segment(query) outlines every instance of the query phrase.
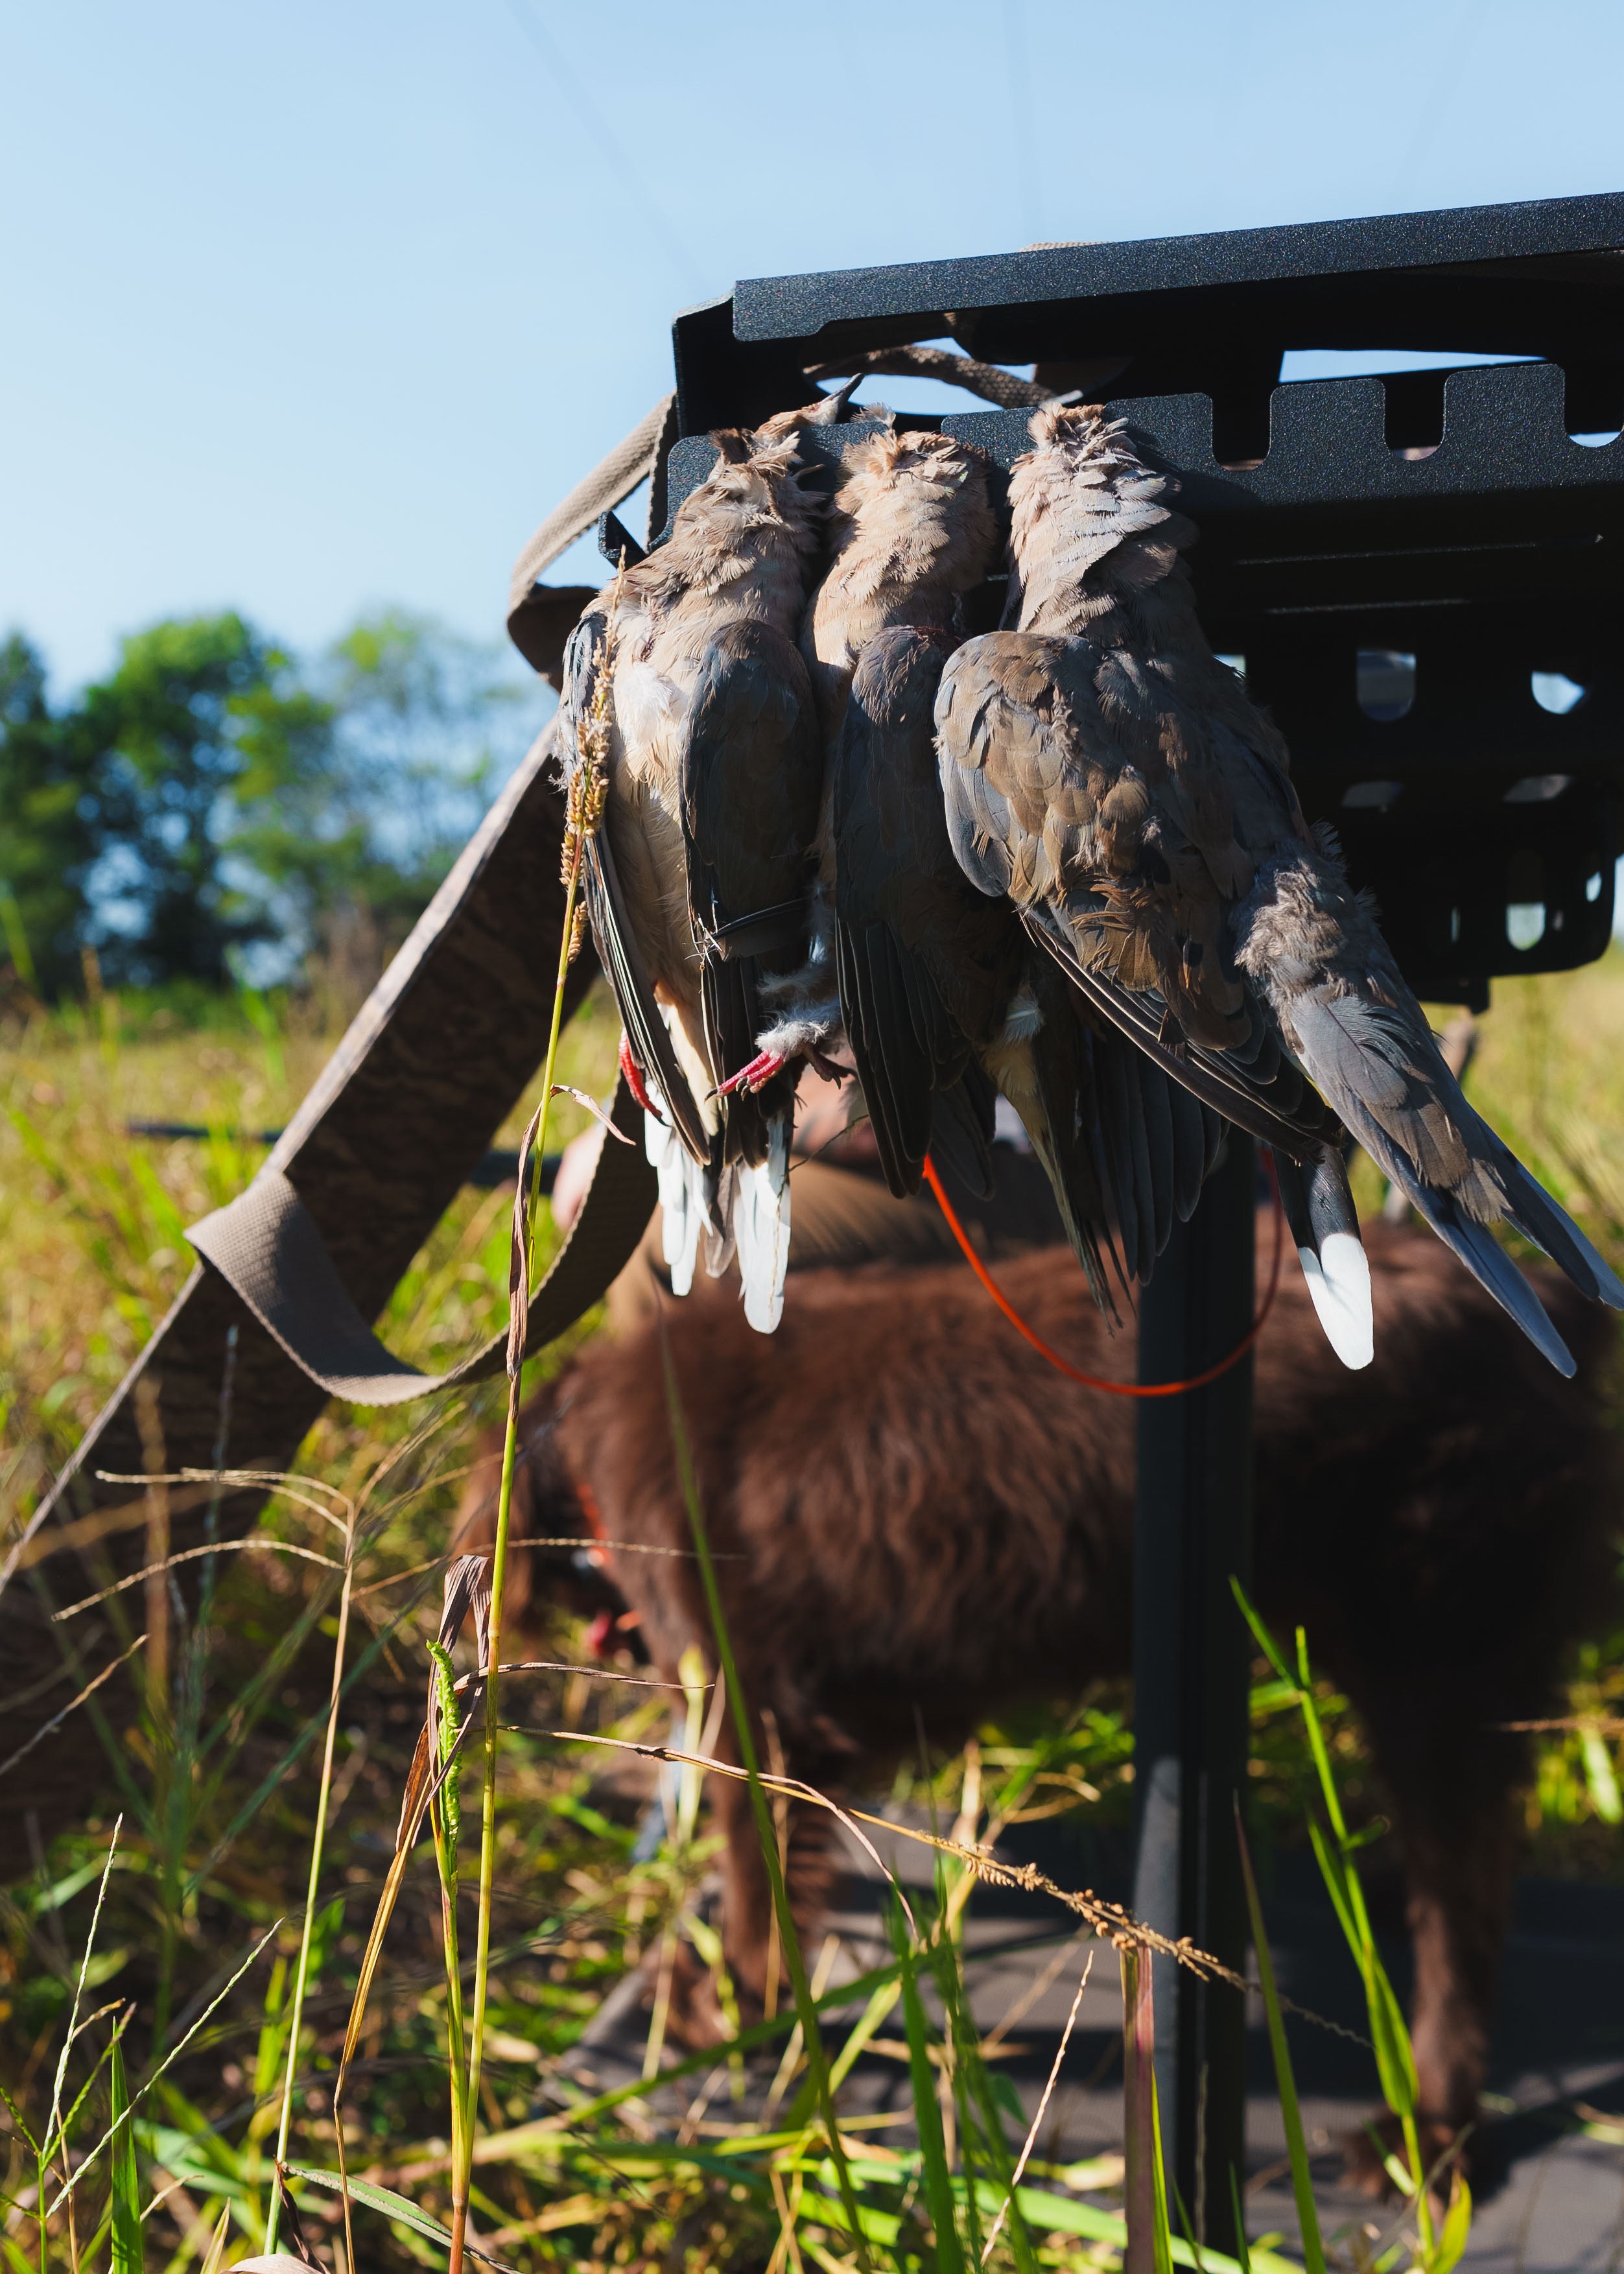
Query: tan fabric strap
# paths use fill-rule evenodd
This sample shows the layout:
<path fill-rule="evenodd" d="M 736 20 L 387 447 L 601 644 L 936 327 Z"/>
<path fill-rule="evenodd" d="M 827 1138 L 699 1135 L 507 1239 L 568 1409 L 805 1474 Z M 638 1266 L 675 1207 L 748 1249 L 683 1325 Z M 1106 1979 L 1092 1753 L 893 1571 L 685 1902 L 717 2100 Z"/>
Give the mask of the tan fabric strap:
<path fill-rule="evenodd" d="M 544 520 L 520 553 L 512 572 L 508 604 L 510 616 L 522 605 L 544 571 L 575 541 L 654 473 L 657 463 L 669 447 L 667 429 L 674 418 L 675 395 L 663 397 L 637 426 Z"/>
<path fill-rule="evenodd" d="M 201 1256 L 225 1280 L 290 1359 L 327 1393 L 364 1406 L 389 1406 L 502 1372 L 507 1329 L 452 1369 L 431 1376 L 399 1359 L 378 1338 L 342 1284 L 320 1230 L 287 1175 L 267 1169 L 235 1201 L 192 1226 L 186 1236 Z M 531 1299 L 526 1337 L 526 1355 L 553 1341 L 599 1299 L 634 1252 L 655 1208 L 658 1188 L 643 1144 L 643 1115 L 621 1077 L 611 1117 L 629 1144 L 605 1138 L 582 1208 L 563 1246 Z"/>

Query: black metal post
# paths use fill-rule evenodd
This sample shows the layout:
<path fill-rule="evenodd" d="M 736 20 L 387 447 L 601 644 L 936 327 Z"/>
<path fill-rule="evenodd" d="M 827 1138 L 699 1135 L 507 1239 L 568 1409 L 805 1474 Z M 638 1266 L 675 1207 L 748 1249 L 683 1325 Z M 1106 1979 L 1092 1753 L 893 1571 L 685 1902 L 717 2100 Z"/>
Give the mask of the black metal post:
<path fill-rule="evenodd" d="M 1139 1916 L 1171 1937 L 1184 1936 L 1242 1971 L 1248 1937 L 1232 1811 L 1245 1780 L 1249 1647 L 1229 1585 L 1231 1573 L 1249 1584 L 1252 1504 L 1252 1359 L 1250 1353 L 1211 1385 L 1178 1397 L 1140 1402 L 1134 1577 L 1134 1636 L 1137 1835 L 1134 1908 Z M 1157 2088 L 1166 2165 L 1201 2242 L 1234 2253 L 1230 2170 L 1244 2181 L 1244 2001 L 1227 1985 L 1205 1986 L 1169 1960 L 1154 1964 Z M 1235 1133 L 1190 1224 L 1177 1228 L 1140 1304 L 1139 1374 L 1143 1382 L 1180 1380 L 1201 1372 L 1234 1347 L 1252 1319 L 1257 1171 L 1252 1141 Z"/>

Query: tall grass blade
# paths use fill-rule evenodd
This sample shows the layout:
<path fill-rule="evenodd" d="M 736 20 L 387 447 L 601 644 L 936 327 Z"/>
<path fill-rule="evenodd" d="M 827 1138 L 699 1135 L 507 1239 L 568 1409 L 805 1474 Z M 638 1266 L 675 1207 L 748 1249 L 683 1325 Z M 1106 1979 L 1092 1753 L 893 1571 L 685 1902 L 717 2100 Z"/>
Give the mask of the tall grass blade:
<path fill-rule="evenodd" d="M 1242 2274 L 1252 2274 L 1244 2213 L 1238 2174 L 1232 2165 L 1229 2175 L 1232 2203 L 1237 2260 Z"/>
<path fill-rule="evenodd" d="M 345 2173 L 342 2106 L 348 2072 L 360 2038 L 371 1989 L 387 1928 L 424 1818 L 447 1775 L 452 1772 L 472 1728 L 485 1686 L 482 1678 L 470 1686 L 468 1714 L 438 1771 L 432 1771 L 430 1741 L 426 1722 L 419 1736 L 404 1798 L 395 1853 L 385 1882 L 362 1959 L 333 2091 L 333 2117 L 341 2180 Z"/>
<path fill-rule="evenodd" d="M 1327 2264 L 1312 2191 L 1306 2145 L 1270 1951 L 1248 1846 L 1237 1809 L 1236 1827 L 1250 1920 L 1286 2138 L 1307 2274 L 1326 2274 Z"/>
<path fill-rule="evenodd" d="M 1154 2026 L 1151 1954 L 1129 1944 L 1119 1945 L 1124 2011 L 1125 2213 L 1127 2240 L 1123 2274 L 1170 2274 L 1172 2261 L 1154 2071 Z"/>
<path fill-rule="evenodd" d="M 1014 2204 L 1018 2221 L 1020 2216 L 1016 2197 L 1061 2070 L 1092 1970 L 1094 1953 L 1091 1946 L 1045 2086 L 1014 2168 L 1008 2180 L 1005 2196 L 982 2251 L 981 2262 L 984 2266 L 1002 2226 L 1006 2211 Z M 1024 2222 L 1011 2233 L 1024 2234 Z M 1017 2246 L 1018 2263 L 1022 2263 L 1020 2248 Z M 1030 2253 L 1029 2238 L 1025 2248 Z"/>
<path fill-rule="evenodd" d="M 284 1923 L 279 1918 L 271 1925 L 218 1992 L 202 2010 L 182 2037 L 139 2090 L 130 2105 L 132 2110 L 184 2052 L 246 1973 Z M 115 2117 L 114 2122 L 72 2172 L 53 2201 L 46 2216 L 54 2216 L 127 2120 Z"/>
<path fill-rule="evenodd" d="M 510 1247 L 507 1417 L 492 1562 L 489 1650 L 483 1661 L 486 1675 L 477 1922 L 462 2157 L 454 2175 L 450 2274 L 460 2274 L 472 2141 L 483 2064 L 495 1849 L 495 1804 L 499 1722 L 499 1674 L 506 1565 L 517 1449 L 521 1392 L 542 1163 L 556 1073 L 568 972 L 582 944 L 577 898 L 587 844 L 601 822 L 608 794 L 609 694 L 616 636 L 616 614 L 624 572 L 623 558 L 599 652 L 598 691 L 577 730 L 576 761 L 567 779 L 563 858 L 564 907 L 540 1102 L 521 1146 Z M 528 1155 L 531 1163 L 528 1188 L 523 1173 Z"/>
<path fill-rule="evenodd" d="M 34 1733 L 26 1743 L 0 1764 L 0 1776 L 4 1776 L 56 1729 L 79 1706 L 86 1704 L 94 1695 L 147 1640 L 143 1632 L 117 1657 L 92 1679 L 66 1706 Z M 107 1742 L 115 1751 L 123 1751 L 116 1746 L 109 1731 Z"/>
<path fill-rule="evenodd" d="M 872 1993 L 856 2025 L 850 2031 L 830 2067 L 831 2089 L 838 2089 L 898 2003 L 901 1994 L 899 1979 L 892 1979 L 883 1982 Z"/>
<path fill-rule="evenodd" d="M 890 1917 L 892 1942 L 898 1956 L 899 1985 L 916 2127 L 920 2146 L 924 2191 L 935 2233 L 938 2274 L 962 2274 L 964 2257 L 957 2229 L 952 2175 L 948 2163 L 936 2075 L 929 2056 L 929 2034 L 908 1933 L 898 1908 L 892 1904 Z"/>
<path fill-rule="evenodd" d="M 1452 2274 L 1465 2251 L 1470 2236 L 1472 2206 L 1471 2192 L 1465 2180 L 1457 2169 L 1453 2175 L 1450 2200 L 1427 2274 Z"/>
<path fill-rule="evenodd" d="M 867 2273 L 869 2261 L 852 2179 L 839 2135 L 824 2045 L 780 1860 L 775 1824 L 761 1777 L 748 1703 L 741 1689 L 711 1553 L 671 1353 L 662 1322 L 662 1355 L 667 1404 L 680 1485 L 753 1811 L 770 1881 L 784 1962 L 788 1970 L 810 2076 L 823 2120 L 840 2196 L 859 2260 Z"/>
<path fill-rule="evenodd" d="M 1350 1835 L 1317 1699 L 1304 1630 L 1296 1630 L 1296 1673 L 1285 1672 L 1283 1655 L 1235 1579 L 1231 1581 L 1237 1599 L 1252 1630 L 1293 1692 L 1304 1728 L 1332 1835 L 1328 1841 L 1318 1825 L 1311 1822 L 1311 1836 L 1320 1867 L 1364 1987 L 1372 2041 L 1382 2093 L 1400 2121 L 1414 2200 L 1421 2257 L 1430 2266 L 1435 2242 L 1419 2135 L 1417 2077 L 1411 2038 L 1398 2000 L 1379 1953 L 1354 1856 L 1357 1841 Z"/>
<path fill-rule="evenodd" d="M 571 864 L 543 1096 L 519 1148 L 520 1170 L 510 1241 L 509 1325 L 507 1360 L 508 1397 L 496 1524 L 492 1558 L 488 1638 L 480 1650 L 485 1687 L 481 1829 L 471 2028 L 459 2158 L 453 2172 L 450 2274 L 461 2274 L 473 2134 L 483 2067 L 494 1870 L 500 1642 L 514 1480 L 516 1465 L 524 1343 L 528 1322 L 534 1218 L 573 930 L 573 907 L 579 868 L 578 847 Z M 523 1165 L 533 1152 L 531 1178 L 526 1185 Z"/>
<path fill-rule="evenodd" d="M 334 1652 L 330 1697 L 299 1949 L 295 1972 L 275 2156 L 278 2167 L 286 2162 L 304 2003 L 308 1983 L 316 1908 L 325 1842 L 354 1577 L 355 1523 L 352 1516 L 347 1527 L 343 1577 Z M 281 2191 L 275 2188 L 271 2194 L 264 2245 L 267 2254 L 275 2250 Z"/>
<path fill-rule="evenodd" d="M 63 2130 L 61 2106 L 69 2055 L 78 2031 L 78 2017 L 114 1859 L 124 1820 L 121 1813 L 115 1823 L 98 1889 L 98 1893 L 54 2080 L 49 2126 L 47 2130 L 45 2151 L 48 2157 L 56 2153 L 55 2142 Z"/>
<path fill-rule="evenodd" d="M 109 2090 L 109 2112 L 113 2120 L 114 2140 L 110 2172 L 111 2219 L 110 2248 L 113 2274 L 144 2274 L 140 2212 L 141 2202 L 126 2072 L 121 2043 L 116 2041 L 112 2048 Z"/>
<path fill-rule="evenodd" d="M 199 2274 L 218 2274 L 223 2262 L 230 2229 L 231 2206 L 229 2202 L 223 2205 L 214 2229 L 208 2250 L 201 2264 Z"/>
<path fill-rule="evenodd" d="M 1151 2168 L 1154 2142 L 1151 2101 L 1154 2088 L 1154 2018 L 1151 2006 L 1148 1956 L 1130 1946 L 1119 1949 L 1124 2017 L 1124 2210 L 1128 2237 L 1124 2274 L 1154 2274 L 1154 2183 Z"/>
<path fill-rule="evenodd" d="M 406 2197 L 378 2183 L 358 2179 L 344 2181 L 341 2174 L 319 2168 L 291 2165 L 286 2167 L 290 2175 L 334 2192 L 342 2192 L 345 2185 L 354 2201 L 447 2249 L 452 2240 L 450 2230 Z M 515 2274 L 513 2270 L 465 2240 L 464 2251 L 502 2274 Z"/>

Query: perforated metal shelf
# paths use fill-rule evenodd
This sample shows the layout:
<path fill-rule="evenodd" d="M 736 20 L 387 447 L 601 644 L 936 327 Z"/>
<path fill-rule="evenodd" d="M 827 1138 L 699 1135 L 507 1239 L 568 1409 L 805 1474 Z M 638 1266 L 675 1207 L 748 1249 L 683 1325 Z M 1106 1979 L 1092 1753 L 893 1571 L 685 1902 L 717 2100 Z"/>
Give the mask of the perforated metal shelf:
<path fill-rule="evenodd" d="M 1356 877 L 1377 892 L 1388 933 L 1418 991 L 1437 999 L 1481 1000 L 1492 975 L 1570 968 L 1600 954 L 1610 936 L 1624 778 L 1624 704 L 1615 629 L 1624 577 L 1624 441 L 1579 442 L 1624 425 L 1624 195 L 1116 245 L 1064 246 L 974 260 L 748 282 L 674 328 L 681 440 L 669 461 L 673 508 L 711 463 L 703 433 L 806 399 L 805 367 L 852 352 L 950 335 L 982 360 L 1033 363 L 1050 383 L 1109 403 L 1182 478 L 1184 503 L 1202 531 L 1192 567 L 1214 647 L 1237 659 L 1288 737 L 1304 808 L 1342 827 Z M 1280 385 L 1287 350 L 1330 347 L 1515 354 L 1520 363 Z M 1005 469 L 1027 444 L 1025 412 L 909 418 L 975 440 Z M 996 621 L 998 591 L 989 587 L 976 614 Z M 864 429 L 829 436 L 838 452 Z"/>

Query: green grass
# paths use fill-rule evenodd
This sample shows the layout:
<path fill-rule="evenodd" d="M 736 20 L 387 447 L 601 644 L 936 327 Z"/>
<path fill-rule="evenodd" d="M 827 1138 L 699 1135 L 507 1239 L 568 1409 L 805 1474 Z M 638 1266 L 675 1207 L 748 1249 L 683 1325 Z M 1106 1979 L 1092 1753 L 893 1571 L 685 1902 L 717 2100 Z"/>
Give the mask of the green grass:
<path fill-rule="evenodd" d="M 264 2239 L 284 2070 L 294 2061 L 289 2154 L 297 2218 L 327 2256 L 342 2240 L 331 2090 L 425 1700 L 440 1575 L 395 1580 L 440 1550 L 470 1429 L 500 1413 L 500 1382 L 447 1405 L 442 1428 L 414 1446 L 425 1415 L 327 1413 L 298 1457 L 340 1527 L 285 1495 L 266 1510 L 261 1534 L 335 1557 L 354 1510 L 357 1591 L 332 1748 L 332 1797 L 296 2044 L 292 2011 L 340 1608 L 335 1572 L 270 1550 L 222 1558 L 205 1630 L 171 1635 L 171 1696 L 110 1729 L 106 1793 L 0 1900 L 0 2079 L 11 2103 L 0 2250 L 11 2274 L 40 2267 L 38 2162 L 61 2161 L 52 2107 L 76 2152 L 113 2134 L 45 2237 L 51 2265 L 201 2266 L 223 2218 L 228 2265 Z M 505 1736 L 495 1847 L 487 2033 L 470 2204 L 481 2244 L 508 2266 L 835 2274 L 866 2251 L 877 2268 L 971 2270 L 1004 2208 L 1024 2127 L 967 2015 L 961 1936 L 973 1880 L 949 1859 L 877 1974 L 816 2006 L 835 2095 L 849 2025 L 903 2036 L 919 2120 L 908 2141 L 839 2122 L 836 2160 L 807 2066 L 809 2012 L 745 2031 L 771 2069 L 801 2030 L 770 2135 L 718 2128 L 683 2146 L 650 2135 L 634 2086 L 538 2123 L 541 2090 L 606 1992 L 691 1917 L 714 1844 L 689 1808 L 655 1857 L 633 1860 L 639 1788 L 599 1749 Z M 308 1000 L 99 1000 L 0 1032 L 0 1540 L 19 1525 L 186 1276 L 184 1225 L 241 1188 L 263 1151 L 223 1133 L 282 1124 L 318 1071 L 342 1022 Z M 451 2203 L 446 2044 L 474 1935 L 464 1849 L 460 1984 L 449 1984 L 435 1842 L 425 1837 L 408 1864 L 357 2038 L 344 2117 L 357 2263 L 369 2270 L 442 2263 Z M 1470 1086 L 1479 1104 L 1614 1254 L 1624 1243 L 1624 960 L 1615 952 L 1590 973 L 1501 985 Z M 1123 1697 L 1102 1690 L 983 1731 L 978 1748 L 898 1787 L 951 1822 L 969 1790 L 978 1826 L 1057 1814 L 1120 1826 L 1131 1813 L 1132 1759 Z M 1368 1761 L 1355 1717 L 1327 1685 L 1259 1661 L 1252 1781 L 1258 1848 L 1302 1839 L 1331 1781 L 1350 1841 L 1373 1814 Z M 1624 1701 L 1624 1632 L 1575 1663 L 1570 1698 L 1591 1726 L 1545 1741 L 1529 1817 L 1538 1868 L 1617 1875 L 1620 1758 L 1600 1723 Z M 501 1326 L 508 1280 L 509 1196 L 463 1193 L 417 1257 L 381 1327 L 390 1344 L 425 1365 L 450 1360 Z M 1124 2240 L 1119 2172 L 1064 2174 L 1033 2161 L 1000 2226 L 990 2264 L 1020 2273 L 1120 2263 Z M 624 1683 L 536 1675 L 504 1688 L 504 1721 L 649 1742 L 665 1736 L 669 1701 Z M 610 1082 L 617 1028 L 598 998 L 566 1033 L 560 1077 L 592 1093 Z M 130 1118 L 196 1120 L 218 1133 L 204 1144 L 130 1141 Z M 478 1747 L 464 1750 L 464 1824 L 479 1820 Z M 560 1622 L 550 1655 L 578 1660 L 581 1638 Z M 1192 2263 L 1177 2223 L 1154 2247 Z M 113 1811 L 126 1818 L 109 1871 Z M 559 1136 L 583 1125 L 562 1100 Z"/>

